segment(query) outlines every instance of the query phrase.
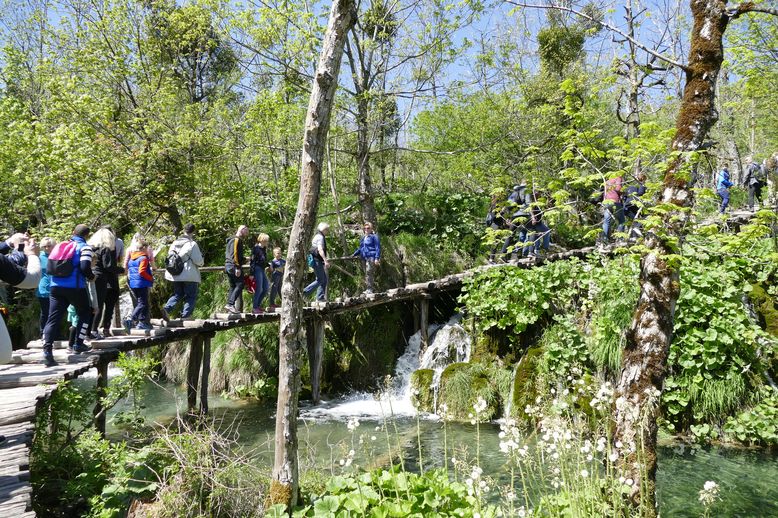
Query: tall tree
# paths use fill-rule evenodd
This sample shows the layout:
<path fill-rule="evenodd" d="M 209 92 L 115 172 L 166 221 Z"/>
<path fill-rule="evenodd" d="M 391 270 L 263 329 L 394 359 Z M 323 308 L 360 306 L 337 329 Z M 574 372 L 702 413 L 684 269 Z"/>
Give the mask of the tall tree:
<path fill-rule="evenodd" d="M 300 177 L 300 187 L 297 211 L 290 235 L 286 267 L 283 280 L 279 340 L 279 377 L 275 437 L 275 456 L 270 498 L 271 503 L 285 503 L 290 510 L 296 504 L 299 488 L 297 423 L 300 382 L 300 353 L 303 348 L 303 312 L 302 285 L 306 271 L 305 257 L 313 231 L 317 213 L 327 137 L 346 35 L 354 22 L 354 0 L 334 0 L 332 5 L 312 88 L 305 124 Z"/>

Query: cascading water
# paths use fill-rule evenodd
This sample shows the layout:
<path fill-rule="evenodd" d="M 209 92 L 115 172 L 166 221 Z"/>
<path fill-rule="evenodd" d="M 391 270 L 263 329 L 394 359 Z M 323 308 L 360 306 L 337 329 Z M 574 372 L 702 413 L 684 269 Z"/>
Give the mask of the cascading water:
<path fill-rule="evenodd" d="M 421 333 L 417 332 L 409 340 L 405 352 L 398 358 L 391 385 L 380 397 L 372 394 L 358 393 L 315 407 L 301 408 L 301 418 L 344 419 L 350 417 L 358 417 L 379 418 L 390 415 L 401 416 L 412 416 L 417 413 L 412 401 L 411 376 L 417 369 L 434 369 L 433 388 L 437 399 L 437 388 L 442 372 L 449 363 L 470 361 L 470 338 L 460 323 L 462 315 L 455 315 L 444 325 L 436 324 L 430 325 L 428 329 L 430 345 L 421 353 Z"/>

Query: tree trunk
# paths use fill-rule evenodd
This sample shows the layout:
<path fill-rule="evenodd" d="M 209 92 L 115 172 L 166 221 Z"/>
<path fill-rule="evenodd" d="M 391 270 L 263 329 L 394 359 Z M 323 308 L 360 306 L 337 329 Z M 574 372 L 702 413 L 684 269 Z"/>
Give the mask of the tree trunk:
<path fill-rule="evenodd" d="M 691 6 L 694 22 L 683 98 L 676 123 L 676 132 L 671 151 L 678 153 L 668 168 L 665 176 L 661 202 L 676 206 L 665 218 L 665 229 L 662 235 L 649 232 L 645 241 L 650 251 L 642 258 L 639 281 L 641 292 L 627 337 L 620 377 L 616 388 L 614 445 L 620 444 L 619 466 L 625 477 L 634 481 L 629 497 L 631 504 L 636 507 L 642 504 L 647 515 L 655 515 L 656 441 L 659 400 L 665 377 L 668 352 L 672 337 L 674 310 L 680 291 L 678 266 L 668 261 L 668 254 L 676 253 L 686 217 L 682 209 L 691 203 L 691 192 L 688 185 L 692 163 L 690 152 L 699 149 L 717 118 L 715 107 L 715 84 L 723 59 L 723 37 L 729 18 L 725 10 L 726 2 L 721 0 L 691 0 Z"/>
<path fill-rule="evenodd" d="M 326 138 L 329 128 L 331 111 L 337 86 L 343 47 L 347 32 L 354 22 L 354 0 L 333 0 L 330 15 L 314 80 L 305 123 L 301 167 L 301 179 L 297 210 L 290 236 L 282 288 L 282 309 L 280 317 L 279 360 L 279 380 L 275 435 L 275 454 L 273 474 L 268 499 L 271 504 L 285 503 L 290 511 L 297 502 L 299 486 L 297 451 L 298 444 L 297 435 L 298 398 L 300 385 L 300 352 L 305 345 L 302 337 L 303 323 L 302 285 L 306 270 L 305 257 L 313 232 L 318 205 Z"/>
<path fill-rule="evenodd" d="M 370 146 L 368 116 L 368 100 L 362 97 L 358 99 L 357 136 L 357 156 L 359 183 L 358 184 L 358 191 L 362 217 L 364 222 L 370 222 L 377 227 L 376 217 L 370 167 Z M 363 96 L 367 95 L 366 90 Z"/>

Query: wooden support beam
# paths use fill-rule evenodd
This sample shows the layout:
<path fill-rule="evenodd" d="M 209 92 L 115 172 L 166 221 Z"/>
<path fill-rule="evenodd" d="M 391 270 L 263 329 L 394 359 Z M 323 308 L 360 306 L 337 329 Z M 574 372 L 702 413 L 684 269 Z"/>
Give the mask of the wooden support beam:
<path fill-rule="evenodd" d="M 203 339 L 202 370 L 201 378 L 200 401 L 200 411 L 203 416 L 209 413 L 208 401 L 209 379 L 210 370 L 211 350 L 211 343 L 212 335 L 206 335 Z"/>
<path fill-rule="evenodd" d="M 107 410 L 104 405 L 104 399 L 106 395 L 106 391 L 108 379 L 108 368 L 109 362 L 100 360 L 96 366 L 97 373 L 96 384 L 96 404 L 94 410 L 94 424 L 96 429 L 104 439 L 106 431 L 106 416 Z"/>
<path fill-rule="evenodd" d="M 429 324 L 429 298 L 421 298 L 419 301 L 419 329 L 421 333 L 421 344 L 422 348 L 426 348 L 429 343 L 429 336 L 428 332 Z"/>
<path fill-rule="evenodd" d="M 189 413 L 193 413 L 196 409 L 198 382 L 203 353 L 203 339 L 202 335 L 196 335 L 191 339 L 191 344 L 187 375 L 187 408 Z"/>
<path fill-rule="evenodd" d="M 306 337 L 310 369 L 312 399 L 314 404 L 320 403 L 320 388 L 322 371 L 323 345 L 325 322 L 322 318 L 311 317 L 306 320 Z"/>

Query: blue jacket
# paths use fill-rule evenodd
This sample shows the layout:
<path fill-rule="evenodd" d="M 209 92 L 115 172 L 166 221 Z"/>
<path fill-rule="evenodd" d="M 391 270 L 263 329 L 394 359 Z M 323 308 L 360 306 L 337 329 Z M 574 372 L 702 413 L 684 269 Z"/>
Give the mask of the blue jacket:
<path fill-rule="evenodd" d="M 726 189 L 732 186 L 733 184 L 730 180 L 730 175 L 728 170 L 725 168 L 719 172 L 716 187 L 717 191 L 718 190 Z"/>
<path fill-rule="evenodd" d="M 76 251 L 73 258 L 73 271 L 69 277 L 50 277 L 50 283 L 51 287 L 71 288 L 86 288 L 86 281 L 94 278 L 91 268 L 93 252 L 91 248 L 82 237 L 74 236 L 70 240 L 76 242 Z"/>
<path fill-rule="evenodd" d="M 351 256 L 359 256 L 365 259 L 380 259 L 381 248 L 378 236 L 374 233 L 363 236 L 361 240 L 358 249 Z"/>
<path fill-rule="evenodd" d="M 40 259 L 41 269 L 42 275 L 36 291 L 36 296 L 39 298 L 48 298 L 50 295 L 50 291 L 51 281 L 49 276 L 46 272 L 46 270 L 48 259 L 48 254 L 45 252 L 41 252 L 39 257 Z"/>
<path fill-rule="evenodd" d="M 130 288 L 147 288 L 153 286 L 153 277 L 151 273 L 151 269 L 148 256 L 145 252 L 137 251 L 132 253 L 128 265 L 128 284 Z"/>

